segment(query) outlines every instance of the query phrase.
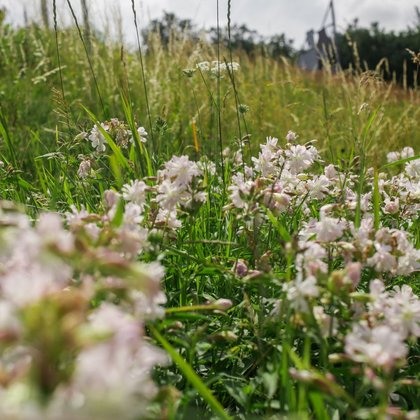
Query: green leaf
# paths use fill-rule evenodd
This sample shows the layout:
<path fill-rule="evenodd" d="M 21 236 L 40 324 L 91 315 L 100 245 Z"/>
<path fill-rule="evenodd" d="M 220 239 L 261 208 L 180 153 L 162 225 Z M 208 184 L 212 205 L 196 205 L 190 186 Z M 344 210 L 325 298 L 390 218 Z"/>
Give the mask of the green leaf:
<path fill-rule="evenodd" d="M 386 164 L 381 167 L 380 170 L 388 169 L 405 163 L 411 161 L 415 160 L 420 159 L 420 155 L 415 155 L 417 156 L 410 157 L 392 162 Z"/>

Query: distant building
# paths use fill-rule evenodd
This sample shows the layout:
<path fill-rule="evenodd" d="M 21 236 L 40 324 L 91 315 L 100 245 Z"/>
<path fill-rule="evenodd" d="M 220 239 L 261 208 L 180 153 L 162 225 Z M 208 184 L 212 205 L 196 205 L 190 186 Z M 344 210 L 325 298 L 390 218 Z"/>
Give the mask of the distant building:
<path fill-rule="evenodd" d="M 308 48 L 300 52 L 297 62 L 298 66 L 303 69 L 309 71 L 317 71 L 327 66 L 334 72 L 339 71 L 339 65 L 338 52 L 334 40 L 336 34 L 334 5 L 332 0 L 331 0 L 329 4 L 322 24 L 322 28 L 317 32 L 318 38 L 317 42 L 315 42 L 315 34 L 314 30 L 308 31 L 306 35 L 306 41 Z M 329 14 L 331 14 L 332 22 L 330 25 L 325 26 L 326 20 Z M 327 26 L 332 26 L 333 34 L 331 38 L 327 33 Z"/>
<path fill-rule="evenodd" d="M 320 69 L 320 57 L 315 43 L 314 36 L 314 31 L 310 29 L 307 33 L 306 39 L 309 49 L 301 52 L 298 57 L 298 61 L 297 62 L 299 67 L 305 70 L 310 71 L 315 71 Z"/>

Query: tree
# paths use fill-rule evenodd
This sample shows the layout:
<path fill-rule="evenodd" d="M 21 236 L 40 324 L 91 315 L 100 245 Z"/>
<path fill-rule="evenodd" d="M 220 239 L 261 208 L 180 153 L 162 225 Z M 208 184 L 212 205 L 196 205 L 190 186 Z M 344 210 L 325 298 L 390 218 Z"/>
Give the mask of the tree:
<path fill-rule="evenodd" d="M 160 38 L 162 46 L 167 47 L 172 36 L 173 37 L 186 36 L 192 39 L 196 39 L 198 36 L 194 25 L 190 19 L 180 19 L 175 14 L 164 11 L 164 16 L 160 19 L 155 19 L 150 22 L 146 29 L 142 30 L 142 37 L 145 44 L 147 44 L 149 39 L 150 34 L 158 34 Z"/>
<path fill-rule="evenodd" d="M 420 25 L 398 33 L 392 31 L 388 32 L 381 28 L 378 23 L 372 23 L 369 28 L 360 28 L 356 25 L 350 25 L 344 34 L 338 34 L 336 42 L 338 50 L 340 54 L 340 63 L 343 69 L 347 69 L 350 65 L 354 68 L 359 68 L 366 71 L 364 64 L 365 62 L 370 70 L 375 69 L 379 63 L 385 59 L 386 63 L 382 69 L 382 77 L 386 80 L 391 80 L 395 77 L 397 82 L 401 84 L 406 83 L 410 86 L 414 86 L 414 79 L 416 72 L 416 65 L 412 62 L 411 57 L 407 49 L 418 52 L 420 44 Z M 355 48 L 357 48 L 357 54 L 355 54 Z"/>

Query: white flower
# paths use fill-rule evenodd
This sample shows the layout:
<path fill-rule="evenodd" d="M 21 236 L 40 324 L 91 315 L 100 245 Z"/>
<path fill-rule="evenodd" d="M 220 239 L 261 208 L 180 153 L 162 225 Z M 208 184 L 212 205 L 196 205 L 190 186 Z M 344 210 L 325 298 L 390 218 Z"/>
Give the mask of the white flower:
<path fill-rule="evenodd" d="M 159 224 L 163 224 L 167 227 L 171 229 L 177 229 L 181 227 L 182 225 L 181 221 L 177 219 L 177 214 L 176 210 L 169 211 L 169 210 L 160 208 L 158 212 L 156 219 L 156 223 Z"/>
<path fill-rule="evenodd" d="M 220 62 L 216 60 L 215 60 L 211 62 L 211 67 L 210 71 L 214 74 L 216 74 L 224 72 L 226 69 L 226 65 L 224 62 Z"/>
<path fill-rule="evenodd" d="M 345 351 L 352 359 L 358 362 L 366 362 L 372 366 L 379 367 L 389 370 L 399 361 L 403 359 L 407 354 L 408 350 L 400 333 L 393 331 L 388 325 L 381 325 L 371 329 L 364 323 L 353 325 L 353 330 L 345 337 Z"/>
<path fill-rule="evenodd" d="M 236 62 L 228 62 L 227 65 L 227 69 L 229 69 L 231 71 L 238 71 L 240 67 L 240 64 Z"/>
<path fill-rule="evenodd" d="M 406 159 L 412 157 L 416 156 L 415 155 L 413 148 L 409 147 L 404 147 L 401 152 L 401 159 Z"/>
<path fill-rule="evenodd" d="M 137 180 L 133 180 L 129 182 L 131 183 L 125 184 L 122 188 L 122 194 L 123 198 L 127 201 L 132 202 L 140 206 L 143 210 L 146 200 L 146 193 L 147 185 L 142 181 Z"/>
<path fill-rule="evenodd" d="M 94 148 L 100 152 L 104 152 L 106 149 L 106 140 L 105 138 L 96 124 L 95 124 L 91 131 L 90 135 L 89 136 L 89 140 L 91 141 L 93 149 Z M 101 126 L 105 131 L 108 130 L 108 126 L 101 122 Z"/>
<path fill-rule="evenodd" d="M 246 208 L 248 204 L 247 203 L 247 199 L 255 185 L 253 181 L 249 180 L 245 181 L 243 173 L 240 172 L 232 176 L 232 184 L 227 188 L 231 192 L 229 197 L 233 204 L 237 208 Z"/>
<path fill-rule="evenodd" d="M 172 182 L 168 179 L 165 179 L 162 183 L 158 185 L 158 194 L 156 200 L 161 208 L 165 210 L 171 211 L 175 209 L 177 205 L 184 201 L 188 200 L 188 194 L 183 187 L 176 183 Z"/>
<path fill-rule="evenodd" d="M 91 316 L 90 326 L 98 335 L 111 336 L 107 339 L 82 351 L 77 358 L 74 382 L 74 387 L 88 397 L 98 399 L 108 396 L 116 402 L 120 399 L 122 401 L 131 396 L 150 398 L 155 394 L 155 388 L 151 379 L 150 374 L 152 367 L 157 364 L 164 364 L 168 361 L 162 351 L 145 343 L 142 337 L 142 329 L 140 324 L 134 319 L 116 306 L 108 303 L 103 303 Z"/>
<path fill-rule="evenodd" d="M 139 205 L 133 202 L 128 202 L 125 207 L 124 216 L 123 220 L 125 225 L 129 226 L 133 226 L 137 225 L 142 222 L 143 218 L 142 213 L 142 207 Z"/>
<path fill-rule="evenodd" d="M 290 172 L 296 174 L 301 172 L 309 168 L 313 164 L 314 160 L 314 155 L 313 150 L 309 149 L 304 146 L 300 145 L 292 145 L 289 150 L 285 151 L 288 160 L 288 164 Z"/>
<path fill-rule="evenodd" d="M 207 72 L 210 71 L 210 63 L 207 61 L 202 61 L 204 62 L 197 63 L 196 67 L 201 71 L 203 72 Z"/>
<path fill-rule="evenodd" d="M 370 316 L 376 318 L 381 318 L 387 305 L 389 294 L 385 289 L 385 285 L 380 279 L 375 279 L 370 282 L 369 287 L 369 291 L 370 301 L 367 306 L 368 306 Z"/>
<path fill-rule="evenodd" d="M 139 127 L 137 130 L 138 135 L 140 142 L 145 143 L 147 142 L 147 136 L 148 134 L 144 127 Z M 129 131 L 129 134 L 131 134 L 131 136 L 129 140 L 130 143 L 134 143 L 134 138 L 131 131 Z"/>
<path fill-rule="evenodd" d="M 317 240 L 323 242 L 331 242 L 336 240 L 341 237 L 346 226 L 345 222 L 335 218 L 323 216 L 320 221 L 316 223 L 315 230 L 317 234 Z"/>
<path fill-rule="evenodd" d="M 411 334 L 420 338 L 420 300 L 413 292 L 411 287 L 407 285 L 400 286 L 395 286 L 393 290 L 390 294 L 390 299 L 388 300 L 389 308 L 386 313 L 387 322 L 389 322 L 394 327 L 396 331 L 400 331 L 402 335 L 407 336 Z"/>
<path fill-rule="evenodd" d="M 352 223 L 351 226 L 351 230 L 353 235 L 355 239 L 360 245 L 362 247 L 368 246 L 371 242 L 370 237 L 372 230 L 373 232 L 374 223 L 373 218 L 369 216 L 370 217 L 364 217 L 361 221 L 359 229 L 356 230 L 356 229 Z"/>
<path fill-rule="evenodd" d="M 413 272 L 420 270 L 420 250 L 415 249 L 411 244 L 409 248 L 405 250 L 404 254 L 398 258 L 398 267 L 395 274 L 402 275 L 407 275 Z"/>
<path fill-rule="evenodd" d="M 374 267 L 377 272 L 389 272 L 397 268 L 397 261 L 396 257 L 389 252 L 392 249 L 388 246 L 379 244 L 380 243 L 375 243 L 376 253 L 372 257 L 368 258 L 367 263 L 369 266 Z"/>
<path fill-rule="evenodd" d="M 307 183 L 307 187 L 309 194 L 312 198 L 318 199 L 322 199 L 327 193 L 328 195 L 328 188 L 330 185 L 330 180 L 325 175 L 321 175 L 319 176 L 315 176 L 314 175 L 313 180 L 308 180 Z"/>
<path fill-rule="evenodd" d="M 209 160 L 202 158 L 201 160 L 197 162 L 197 166 L 202 173 L 203 173 L 207 172 L 209 175 L 214 176 L 216 175 L 216 167 L 215 163 Z"/>
<path fill-rule="evenodd" d="M 420 159 L 416 159 L 406 163 L 405 170 L 410 177 L 415 179 L 419 179 L 420 177 Z"/>
<path fill-rule="evenodd" d="M 401 159 L 401 156 L 399 152 L 391 152 L 387 154 L 387 162 L 390 163 L 397 161 Z"/>
<path fill-rule="evenodd" d="M 196 163 L 189 160 L 188 156 L 173 156 L 169 161 L 165 163 L 164 168 L 163 175 L 171 179 L 176 185 L 181 186 L 186 186 L 191 183 L 193 177 L 197 176 L 202 175 L 201 171 L 198 167 Z"/>
<path fill-rule="evenodd" d="M 315 276 L 310 276 L 303 280 L 299 277 L 294 281 L 286 285 L 287 297 L 291 304 L 296 310 L 304 312 L 308 312 L 308 306 L 307 299 L 313 298 L 319 296 L 319 290 L 317 285 L 317 281 Z"/>
<path fill-rule="evenodd" d="M 137 130 L 139 137 L 140 141 L 144 143 L 148 142 L 147 141 L 147 136 L 148 134 L 144 127 L 139 127 Z"/>

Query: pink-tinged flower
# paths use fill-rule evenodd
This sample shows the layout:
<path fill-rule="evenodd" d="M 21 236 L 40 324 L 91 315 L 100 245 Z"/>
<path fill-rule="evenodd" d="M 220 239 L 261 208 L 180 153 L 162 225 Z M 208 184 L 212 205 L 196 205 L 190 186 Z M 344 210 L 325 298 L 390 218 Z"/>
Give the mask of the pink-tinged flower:
<path fill-rule="evenodd" d="M 322 260 L 327 257 L 327 253 L 325 249 L 319 244 L 315 242 L 311 241 L 299 241 L 299 248 L 303 251 L 297 254 L 296 261 L 296 266 L 299 271 L 304 270 L 309 274 L 315 275 L 319 272 L 327 273 L 328 269 L 328 265 Z"/>
<path fill-rule="evenodd" d="M 4 300 L 0 300 L 0 341 L 7 341 L 7 338 L 11 337 L 15 337 L 20 334 L 22 330 L 22 326 L 17 315 L 16 311 L 16 307 L 10 302 Z"/>
<path fill-rule="evenodd" d="M 400 286 L 395 286 L 393 290 L 390 293 L 390 298 L 388 301 L 389 308 L 386 313 L 386 321 L 390 323 L 396 331 L 400 331 L 403 336 L 414 335 L 412 336 L 420 337 L 420 299 L 413 292 L 411 287 L 407 285 Z"/>
<path fill-rule="evenodd" d="M 329 191 L 328 189 L 331 184 L 329 179 L 325 175 L 321 175 L 319 176 L 314 176 L 312 180 L 308 180 L 307 183 L 307 187 L 310 197 L 317 199 L 321 199 L 330 192 Z"/>
<path fill-rule="evenodd" d="M 350 279 L 351 282 L 353 286 L 353 289 L 357 287 L 359 283 L 361 278 L 361 274 L 362 264 L 359 262 L 353 262 L 346 265 L 346 275 L 348 279 Z"/>
<path fill-rule="evenodd" d="M 235 274 L 239 277 L 244 277 L 247 275 L 248 271 L 248 267 L 245 261 L 241 259 L 234 264 L 233 270 Z"/>
<path fill-rule="evenodd" d="M 36 259 L 23 262 L 16 253 L 10 261 L 10 263 L 4 267 L 6 271 L 3 275 L 0 275 L 0 286 L 4 298 L 18 306 L 24 306 L 41 299 L 45 296 L 64 289 L 70 283 L 73 270 L 59 259 L 49 255 L 41 255 Z"/>
<path fill-rule="evenodd" d="M 286 136 L 287 137 L 285 137 L 288 142 L 292 142 L 296 140 L 297 136 L 295 132 L 289 130 Z"/>
<path fill-rule="evenodd" d="M 36 231 L 39 236 L 40 240 L 46 247 L 51 246 L 60 252 L 67 254 L 72 252 L 74 249 L 74 238 L 72 234 L 64 229 L 62 218 L 58 214 L 50 213 L 44 213 L 40 215 L 36 228 Z"/>
<path fill-rule="evenodd" d="M 120 194 L 117 192 L 113 190 L 106 190 L 103 195 L 103 199 L 107 209 L 111 209 L 112 208 L 117 204 L 120 199 Z"/>
<path fill-rule="evenodd" d="M 331 165 L 326 166 L 324 170 L 324 173 L 326 177 L 330 180 L 334 180 L 337 179 L 338 175 L 338 173 L 334 165 L 330 164 Z"/>
<path fill-rule="evenodd" d="M 404 147 L 401 152 L 401 159 L 405 159 L 416 156 L 415 155 L 415 153 L 412 147 Z"/>
<path fill-rule="evenodd" d="M 399 198 L 397 198 L 393 201 L 389 199 L 385 199 L 384 204 L 385 204 L 383 208 L 384 213 L 389 214 L 395 214 L 399 212 Z"/>
<path fill-rule="evenodd" d="M 73 387 L 90 399 L 97 400 L 111 395 L 113 402 L 122 402 L 131 397 L 148 399 L 154 396 L 156 390 L 150 375 L 153 366 L 167 363 L 167 358 L 160 349 L 151 346 L 144 342 L 141 324 L 116 306 L 109 303 L 105 303 L 91 315 L 90 326 L 92 331 L 98 336 L 105 337 L 101 342 L 81 351 L 77 359 L 74 383 Z"/>
<path fill-rule="evenodd" d="M 79 166 L 77 173 L 78 176 L 83 179 L 89 176 L 91 171 L 91 164 L 90 160 L 82 160 Z"/>
<path fill-rule="evenodd" d="M 215 301 L 210 303 L 212 305 L 218 306 L 220 310 L 226 310 L 230 309 L 233 305 L 233 302 L 229 299 L 220 298 Z"/>
<path fill-rule="evenodd" d="M 387 154 L 387 162 L 390 163 L 397 161 L 401 159 L 401 154 L 398 152 L 391 152 Z"/>
<path fill-rule="evenodd" d="M 141 206 L 132 202 L 128 202 L 125 207 L 123 219 L 123 223 L 129 227 L 133 227 L 137 225 L 142 222 L 143 218 L 142 214 L 142 210 Z"/>
<path fill-rule="evenodd" d="M 418 180 L 420 177 L 420 159 L 416 159 L 406 163 L 405 170 L 406 172 L 409 176 L 410 177 L 416 180 Z"/>
<path fill-rule="evenodd" d="M 406 357 L 408 350 L 400 333 L 393 331 L 388 325 L 381 325 L 370 329 L 366 323 L 354 324 L 352 331 L 345 337 L 345 351 L 352 359 L 358 362 L 366 363 L 372 366 L 382 368 L 388 372 L 394 367 L 396 363 L 401 361 Z"/>
<path fill-rule="evenodd" d="M 395 256 L 390 253 L 391 249 L 389 246 L 383 245 L 377 243 L 375 244 L 376 252 L 372 257 L 368 258 L 367 263 L 369 266 L 374 267 L 377 272 L 389 272 L 397 268 L 397 260 Z"/>
<path fill-rule="evenodd" d="M 124 224 L 118 231 L 119 247 L 122 252 L 126 258 L 130 260 L 137 256 L 140 252 L 147 248 L 149 244 L 148 239 L 149 232 L 147 229 L 137 225 L 128 224 L 124 223 Z"/>
<path fill-rule="evenodd" d="M 177 214 L 176 210 L 170 210 L 160 208 L 159 210 L 155 220 L 157 225 L 163 225 L 168 228 L 171 229 L 177 229 L 181 227 L 182 226 L 182 222 L 181 221 L 177 219 Z"/>
<path fill-rule="evenodd" d="M 136 316 L 142 319 L 149 320 L 164 318 L 165 314 L 165 310 L 163 306 L 167 301 L 166 294 L 159 290 L 152 294 L 146 294 L 138 290 L 133 290 L 133 289 L 129 291 L 129 296 L 133 303 L 134 307 L 134 312 Z"/>
<path fill-rule="evenodd" d="M 343 234 L 346 224 L 344 221 L 331 217 L 323 216 L 320 221 L 316 223 L 315 230 L 317 234 L 317 240 L 323 242 L 331 242 L 336 240 L 340 238 Z"/>

